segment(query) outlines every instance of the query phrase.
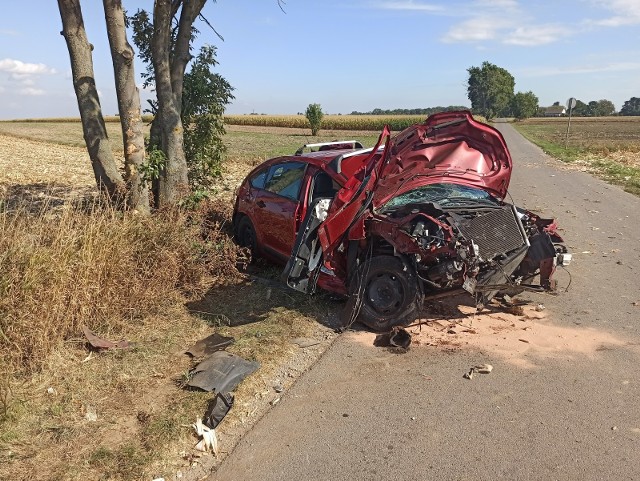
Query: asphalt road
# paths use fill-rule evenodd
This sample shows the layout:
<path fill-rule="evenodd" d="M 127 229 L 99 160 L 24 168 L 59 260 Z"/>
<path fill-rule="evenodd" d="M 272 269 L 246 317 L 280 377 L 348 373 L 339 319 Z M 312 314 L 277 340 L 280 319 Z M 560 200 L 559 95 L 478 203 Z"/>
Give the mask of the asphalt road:
<path fill-rule="evenodd" d="M 567 170 L 520 136 L 509 124 L 499 124 L 514 157 L 514 173 L 510 190 L 516 204 L 559 218 L 566 242 L 575 253 L 570 290 L 556 297 L 533 294 L 533 302 L 544 302 L 548 316 L 544 323 L 562 334 L 544 344 L 533 341 L 518 359 L 488 347 L 451 350 L 430 346 L 416 346 L 403 356 L 372 346 L 360 332 L 342 335 L 318 362 L 250 432 L 210 480 L 370 480 L 374 479 L 501 480 L 640 480 L 640 305 L 640 289 L 637 277 L 640 272 L 640 200 L 583 172 Z M 466 381 L 461 375 L 475 364 L 489 362 L 495 367 L 493 373 Z M 560 271 L 559 284 L 567 286 L 568 276 Z"/>

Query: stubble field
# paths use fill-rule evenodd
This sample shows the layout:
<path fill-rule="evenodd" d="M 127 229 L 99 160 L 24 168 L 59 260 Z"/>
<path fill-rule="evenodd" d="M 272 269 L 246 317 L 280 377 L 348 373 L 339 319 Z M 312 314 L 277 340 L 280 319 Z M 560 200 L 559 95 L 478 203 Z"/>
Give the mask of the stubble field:
<path fill-rule="evenodd" d="M 640 196 L 640 117 L 598 117 L 594 118 L 572 118 L 568 137 L 567 132 L 568 118 L 534 118 L 521 122 L 515 122 L 514 127 L 527 138 L 538 145 L 547 153 L 578 169 L 590 172 L 622 187 L 630 193 Z"/>

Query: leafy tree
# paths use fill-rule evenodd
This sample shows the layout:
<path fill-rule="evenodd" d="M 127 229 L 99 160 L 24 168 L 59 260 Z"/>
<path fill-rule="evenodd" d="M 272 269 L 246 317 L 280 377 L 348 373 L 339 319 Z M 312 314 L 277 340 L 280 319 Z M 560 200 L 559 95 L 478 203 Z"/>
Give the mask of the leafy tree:
<path fill-rule="evenodd" d="M 610 100 L 602 99 L 596 102 L 596 116 L 610 116 L 615 114 L 616 110 L 614 104 Z"/>
<path fill-rule="evenodd" d="M 517 92 L 513 98 L 511 107 L 512 113 L 518 120 L 525 119 L 534 116 L 537 112 L 539 104 L 538 98 L 532 91 L 524 92 Z"/>
<path fill-rule="evenodd" d="M 507 113 L 514 95 L 514 91 L 515 81 L 513 76 L 506 70 L 486 61 L 479 67 L 471 67 L 467 70 L 469 74 L 467 92 L 474 111 L 488 118 L 490 118 Z"/>
<path fill-rule="evenodd" d="M 84 26 L 80 0 L 58 0 L 64 35 L 70 55 L 73 81 L 80 112 L 85 139 L 98 187 L 116 203 L 144 209 L 148 199 L 141 174 L 145 170 L 157 172 L 156 205 L 177 203 L 189 193 L 189 181 L 183 134 L 182 111 L 185 69 L 192 59 L 191 46 L 194 33 L 193 24 L 207 0 L 155 0 L 153 19 L 146 24 L 147 48 L 144 54 L 153 66 L 153 79 L 157 96 L 156 129 L 159 150 L 152 153 L 156 163 L 150 167 L 144 161 L 139 94 L 136 88 L 133 67 L 133 52 L 127 40 L 125 18 L 121 0 L 103 0 L 105 16 L 116 80 L 116 88 L 125 144 L 125 178 L 118 171 L 108 140 L 95 84 L 91 51 Z M 211 52 L 200 60 L 204 64 L 213 65 L 214 57 Z"/>
<path fill-rule="evenodd" d="M 172 107 L 178 108 L 182 133 L 183 148 L 188 188 L 197 190 L 209 186 L 212 178 L 220 174 L 220 169 L 225 150 L 222 138 L 225 132 L 223 122 L 224 109 L 233 98 L 231 85 L 220 75 L 212 72 L 216 64 L 216 48 L 208 45 L 202 46 L 194 61 L 191 51 L 191 42 L 199 33 L 192 23 L 198 14 L 193 8 L 201 9 L 206 0 L 199 0 L 195 2 L 172 2 L 176 4 L 184 3 L 179 18 L 177 7 L 171 13 L 173 26 L 168 33 L 169 68 L 171 90 L 177 94 Z M 159 87 L 154 45 L 154 37 L 156 18 L 155 9 L 153 21 L 145 10 L 139 10 L 129 18 L 133 29 L 133 39 L 139 51 L 138 55 L 147 66 L 143 76 L 145 86 L 152 85 Z M 150 110 L 154 115 L 148 147 L 160 164 L 160 169 L 150 165 L 148 171 L 158 177 L 154 182 L 154 195 L 162 204 L 162 166 L 171 155 L 167 141 L 167 132 L 162 128 L 163 122 L 161 95 L 158 91 L 157 99 L 150 102 Z M 187 6 L 191 9 L 185 21 L 184 10 Z M 187 64 L 193 61 L 187 72 Z M 180 179 L 185 180 L 180 172 Z"/>
<path fill-rule="evenodd" d="M 189 169 L 189 181 L 192 189 L 196 190 L 209 187 L 213 176 L 220 176 L 222 163 L 226 148 L 221 138 L 225 133 L 223 117 L 225 107 L 234 98 L 232 94 L 233 88 L 221 75 L 212 72 L 212 68 L 217 64 L 215 57 L 216 49 L 212 46 L 203 46 L 191 67 L 190 71 L 184 76 L 184 88 L 182 110 L 182 120 L 185 127 L 184 138 L 185 152 Z"/>
<path fill-rule="evenodd" d="M 640 98 L 636 97 L 633 97 L 628 100 L 624 102 L 623 106 L 620 111 L 620 114 L 626 116 L 640 116 Z"/>
<path fill-rule="evenodd" d="M 598 114 L 598 103 L 595 101 L 589 101 L 587 105 L 587 116 L 597 116 Z"/>
<path fill-rule="evenodd" d="M 320 104 L 314 103 L 308 106 L 305 113 L 307 119 L 311 127 L 312 135 L 316 136 L 320 130 L 322 122 L 323 114 Z"/>
<path fill-rule="evenodd" d="M 589 114 L 589 106 L 580 100 L 576 100 L 576 105 L 572 110 L 572 115 L 579 116 L 588 116 Z"/>

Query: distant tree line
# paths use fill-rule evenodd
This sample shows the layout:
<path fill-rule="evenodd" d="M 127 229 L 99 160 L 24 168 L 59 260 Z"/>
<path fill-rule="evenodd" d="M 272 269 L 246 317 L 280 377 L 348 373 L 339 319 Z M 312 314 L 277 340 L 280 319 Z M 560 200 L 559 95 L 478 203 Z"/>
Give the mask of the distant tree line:
<path fill-rule="evenodd" d="M 472 105 L 472 110 L 490 119 L 496 117 L 514 117 L 518 119 L 525 119 L 529 117 L 550 115 L 557 116 L 564 115 L 563 108 L 559 101 L 548 107 L 540 107 L 538 98 L 532 91 L 514 93 L 515 79 L 507 70 L 485 61 L 480 67 L 471 67 L 467 70 L 469 75 L 467 93 Z M 615 105 L 610 100 L 603 99 L 589 101 L 588 104 L 578 99 L 571 115 L 589 117 L 595 117 L 616 115 Z M 618 115 L 640 115 L 640 98 L 633 97 L 626 101 L 620 111 Z"/>
<path fill-rule="evenodd" d="M 350 115 L 423 115 L 428 116 L 436 113 L 443 112 L 463 110 L 468 110 L 469 106 L 449 106 L 445 107 L 441 106 L 436 106 L 438 107 L 406 109 L 384 109 L 376 108 L 371 111 L 367 112 L 352 111 Z"/>
<path fill-rule="evenodd" d="M 633 97 L 628 100 L 624 102 L 623 106 L 620 111 L 620 115 L 627 116 L 640 116 L 640 97 Z"/>

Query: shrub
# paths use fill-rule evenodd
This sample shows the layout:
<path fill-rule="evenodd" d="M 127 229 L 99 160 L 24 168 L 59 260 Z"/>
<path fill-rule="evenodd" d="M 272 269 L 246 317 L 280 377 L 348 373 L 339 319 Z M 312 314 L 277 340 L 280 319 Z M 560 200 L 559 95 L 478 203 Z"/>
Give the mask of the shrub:
<path fill-rule="evenodd" d="M 306 110 L 305 114 L 308 121 L 311 127 L 312 135 L 316 136 L 320 130 L 322 122 L 323 114 L 320 104 L 309 104 Z"/>

